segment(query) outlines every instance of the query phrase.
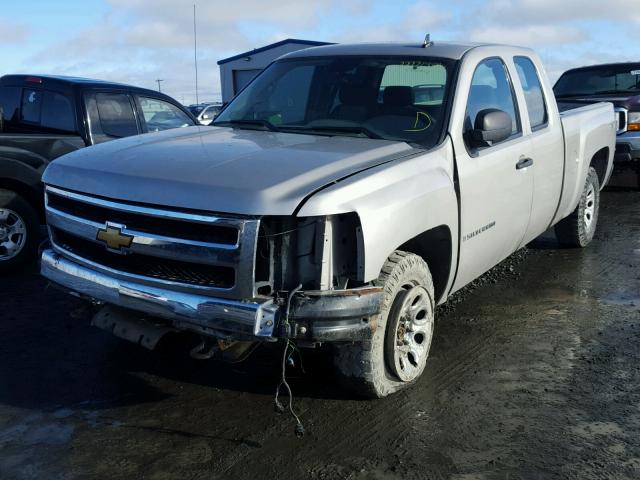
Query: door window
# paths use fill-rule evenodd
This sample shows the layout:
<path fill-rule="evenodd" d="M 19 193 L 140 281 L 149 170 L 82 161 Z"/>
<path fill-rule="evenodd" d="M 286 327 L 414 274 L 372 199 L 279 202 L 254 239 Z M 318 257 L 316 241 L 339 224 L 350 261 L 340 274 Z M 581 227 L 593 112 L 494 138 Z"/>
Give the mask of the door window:
<path fill-rule="evenodd" d="M 547 122 L 547 109 L 541 84 L 535 67 L 532 61 L 526 57 L 515 57 L 514 61 L 519 78 L 523 89 L 529 118 L 532 130 L 544 126 Z"/>
<path fill-rule="evenodd" d="M 193 125 L 193 121 L 182 111 L 176 106 L 170 103 L 157 99 L 146 97 L 139 97 L 139 102 L 146 125 L 149 132 L 153 132 Z"/>
<path fill-rule="evenodd" d="M 107 136 L 119 138 L 138 134 L 138 128 L 133 109 L 128 95 L 119 93 L 97 93 L 95 97 L 102 131 Z"/>
<path fill-rule="evenodd" d="M 68 97 L 54 92 L 45 92 L 42 103 L 41 120 L 41 126 L 47 128 L 70 132 L 75 132 L 75 112 L 72 104 Z"/>
<path fill-rule="evenodd" d="M 465 118 L 464 129 L 465 133 L 473 129 L 479 112 L 486 109 L 496 109 L 506 112 L 512 118 L 512 136 L 521 132 L 519 117 L 517 113 L 517 106 L 509 75 L 502 60 L 498 58 L 491 58 L 483 61 L 479 64 L 474 73 L 471 84 Z"/>

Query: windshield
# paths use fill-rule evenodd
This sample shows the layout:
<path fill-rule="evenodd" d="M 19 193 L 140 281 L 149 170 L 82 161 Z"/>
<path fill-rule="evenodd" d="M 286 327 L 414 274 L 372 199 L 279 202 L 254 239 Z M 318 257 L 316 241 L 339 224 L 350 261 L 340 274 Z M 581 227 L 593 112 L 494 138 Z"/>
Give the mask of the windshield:
<path fill-rule="evenodd" d="M 640 93 L 640 64 L 625 64 L 619 65 L 589 68 L 565 72 L 560 78 L 554 87 L 554 94 L 559 97 L 605 94 L 636 94 Z"/>
<path fill-rule="evenodd" d="M 445 59 L 420 57 L 346 57 L 300 58 L 275 62 L 242 91 L 216 119 L 213 125 L 324 135 L 349 135 L 416 143 L 427 148 L 437 143 L 443 128 L 446 100 L 449 87 L 453 62 Z"/>

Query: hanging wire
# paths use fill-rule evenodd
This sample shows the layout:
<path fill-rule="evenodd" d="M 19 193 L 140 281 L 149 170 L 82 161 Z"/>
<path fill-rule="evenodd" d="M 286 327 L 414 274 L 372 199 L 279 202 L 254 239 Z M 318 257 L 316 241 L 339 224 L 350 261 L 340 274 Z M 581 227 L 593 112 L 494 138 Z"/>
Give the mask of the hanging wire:
<path fill-rule="evenodd" d="M 293 409 L 293 396 L 291 388 L 286 379 L 286 366 L 289 349 L 291 349 L 291 354 L 297 350 L 296 345 L 287 338 L 285 342 L 282 359 L 281 379 L 275 393 L 275 404 L 276 410 L 280 413 L 285 413 L 285 408 L 279 400 L 280 391 L 283 384 L 288 394 L 288 408 L 296 423 L 295 432 L 296 436 L 300 437 L 304 436 L 305 431 L 302 423 L 300 419 Z M 289 330 L 289 312 L 292 298 L 303 286 L 299 285 L 291 291 L 288 297 L 284 323 L 288 335 Z"/>

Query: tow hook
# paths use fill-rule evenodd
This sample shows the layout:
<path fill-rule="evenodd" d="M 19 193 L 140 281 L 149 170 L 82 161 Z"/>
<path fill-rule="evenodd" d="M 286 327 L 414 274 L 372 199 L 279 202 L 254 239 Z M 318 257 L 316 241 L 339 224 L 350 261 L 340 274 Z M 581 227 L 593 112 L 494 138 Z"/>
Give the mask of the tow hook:
<path fill-rule="evenodd" d="M 219 344 L 214 340 L 201 337 L 201 342 L 190 351 L 190 356 L 195 359 L 201 360 L 205 360 L 210 359 L 220 350 Z"/>

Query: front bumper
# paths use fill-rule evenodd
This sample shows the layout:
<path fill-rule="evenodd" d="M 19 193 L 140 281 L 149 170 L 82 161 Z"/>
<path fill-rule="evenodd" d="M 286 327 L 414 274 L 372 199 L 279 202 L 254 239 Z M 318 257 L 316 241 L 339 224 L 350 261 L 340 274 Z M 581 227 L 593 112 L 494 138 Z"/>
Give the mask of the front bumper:
<path fill-rule="evenodd" d="M 615 156 L 614 161 L 617 167 L 625 165 L 640 169 L 640 132 L 626 132 L 617 136 Z"/>
<path fill-rule="evenodd" d="M 275 303 L 272 299 L 261 301 L 238 301 L 170 290 L 109 276 L 70 260 L 51 249 L 43 250 L 41 261 L 41 274 L 51 281 L 81 296 L 168 320 L 178 329 L 195 331 L 220 338 L 244 340 L 274 340 L 278 338 L 293 338 L 316 342 L 333 341 L 351 341 L 367 338 L 376 326 L 368 319 L 379 312 L 383 289 L 375 287 L 343 290 L 298 292 L 292 299 L 288 320 L 289 328 L 285 328 L 284 321 L 286 315 L 285 306 Z"/>

